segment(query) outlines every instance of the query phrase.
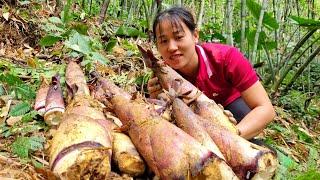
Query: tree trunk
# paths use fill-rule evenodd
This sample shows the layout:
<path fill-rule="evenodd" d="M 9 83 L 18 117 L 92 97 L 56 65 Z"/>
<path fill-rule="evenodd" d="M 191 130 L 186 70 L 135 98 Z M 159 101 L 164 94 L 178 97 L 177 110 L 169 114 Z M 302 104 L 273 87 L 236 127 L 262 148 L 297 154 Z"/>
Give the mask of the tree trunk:
<path fill-rule="evenodd" d="M 216 22 L 216 4 L 215 0 L 212 0 L 211 2 L 212 16 L 212 21 L 214 25 Z"/>
<path fill-rule="evenodd" d="M 245 52 L 245 37 L 246 21 L 246 0 L 241 0 L 241 33 L 240 48 L 241 52 Z"/>
<path fill-rule="evenodd" d="M 257 26 L 257 30 L 255 35 L 253 48 L 252 52 L 251 61 L 252 62 L 254 63 L 256 59 L 257 48 L 258 46 L 259 40 L 259 36 L 262 29 L 262 25 L 265 9 L 266 11 L 267 5 L 267 0 L 263 0 L 260 13 L 259 20 Z"/>
<path fill-rule="evenodd" d="M 182 0 L 176 0 L 175 3 L 175 5 L 180 6 L 184 5 L 183 4 Z"/>
<path fill-rule="evenodd" d="M 100 13 L 99 20 L 99 24 L 102 24 L 105 18 L 108 7 L 109 6 L 110 0 L 104 0 Z"/>
<path fill-rule="evenodd" d="M 205 1 L 203 0 L 201 0 L 200 5 L 200 10 L 198 16 L 197 26 L 200 30 L 201 29 L 202 23 L 202 19 L 204 11 L 204 5 Z"/>
<path fill-rule="evenodd" d="M 228 44 L 232 46 L 233 46 L 233 32 L 232 27 L 233 11 L 233 0 L 228 0 L 227 3 L 226 19 L 227 23 L 227 44 Z"/>

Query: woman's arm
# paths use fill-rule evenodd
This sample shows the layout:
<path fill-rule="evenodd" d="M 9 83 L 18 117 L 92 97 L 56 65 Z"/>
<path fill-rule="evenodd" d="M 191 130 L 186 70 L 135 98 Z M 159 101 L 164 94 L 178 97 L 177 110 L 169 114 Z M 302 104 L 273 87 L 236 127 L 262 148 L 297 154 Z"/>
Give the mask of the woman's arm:
<path fill-rule="evenodd" d="M 247 104 L 252 110 L 243 118 L 237 126 L 240 132 L 242 137 L 246 139 L 250 139 L 254 137 L 260 133 L 273 119 L 275 115 L 275 112 L 270 100 L 264 88 L 261 83 L 258 81 L 255 83 L 250 87 L 241 93 L 241 95 L 244 100 Z"/>

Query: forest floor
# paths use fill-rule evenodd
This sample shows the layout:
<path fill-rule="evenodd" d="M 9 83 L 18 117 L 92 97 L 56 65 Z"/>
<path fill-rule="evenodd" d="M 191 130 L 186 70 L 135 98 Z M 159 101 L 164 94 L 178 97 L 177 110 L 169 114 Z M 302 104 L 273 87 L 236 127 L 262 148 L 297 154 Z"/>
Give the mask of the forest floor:
<path fill-rule="evenodd" d="M 94 68 L 99 72 L 130 92 L 144 92 L 143 82 L 151 72 L 144 66 L 136 44 L 147 40 L 136 38 L 114 37 L 115 44 L 112 51 L 107 52 L 99 47 L 108 41 L 110 33 L 119 22 L 115 20 L 101 26 L 97 24 L 94 18 L 72 22 L 67 26 L 53 26 L 60 23 L 54 18 L 48 21 L 53 15 L 52 10 L 43 7 L 41 3 L 20 6 L 18 9 L 8 9 L 4 7 L 0 10 L 0 132 L 0 179 L 6 178 L 25 179 L 55 179 L 49 168 L 48 148 L 54 131 L 43 122 L 43 118 L 32 109 L 34 103 L 36 90 L 39 88 L 41 75 L 49 80 L 55 74 L 60 74 L 63 87 L 65 90 L 64 76 L 67 60 L 72 57 L 78 58 L 80 53 L 84 69 L 88 72 Z M 309 115 L 301 109 L 296 110 L 279 104 L 282 99 L 278 97 L 273 100 L 277 115 L 274 120 L 258 137 L 276 150 L 280 164 L 274 179 L 320 179 L 320 130 L 319 115 Z M 51 36 L 46 42 L 42 41 L 42 47 L 39 40 L 48 33 L 48 29 L 62 36 L 58 39 Z M 78 32 L 85 29 L 87 36 L 70 35 L 75 28 Z M 90 59 L 94 56 L 101 62 L 109 61 L 107 65 L 100 63 L 95 63 Z M 309 108 L 320 107 L 320 101 L 313 101 Z M 48 41 L 56 41 L 51 45 L 47 45 Z M 290 95 L 286 101 L 291 102 Z M 90 75 L 86 74 L 89 82 Z M 83 37 L 90 37 L 89 40 Z"/>

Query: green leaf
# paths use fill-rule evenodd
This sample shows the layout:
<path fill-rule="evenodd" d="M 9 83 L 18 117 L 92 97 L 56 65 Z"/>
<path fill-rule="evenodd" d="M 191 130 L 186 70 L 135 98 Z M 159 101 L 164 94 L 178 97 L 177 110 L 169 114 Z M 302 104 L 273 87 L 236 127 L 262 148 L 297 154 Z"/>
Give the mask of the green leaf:
<path fill-rule="evenodd" d="M 70 48 L 71 49 L 82 53 L 86 55 L 87 55 L 92 51 L 90 43 L 89 37 L 82 35 L 75 31 L 73 31 L 70 36 L 68 40 L 66 41 L 65 42 L 66 47 Z"/>
<path fill-rule="evenodd" d="M 317 21 L 313 19 L 309 19 L 297 16 L 289 16 L 289 17 L 292 21 L 293 23 L 298 25 L 300 26 L 309 27 L 313 27 L 320 28 L 320 21 Z"/>
<path fill-rule="evenodd" d="M 135 28 L 131 27 L 124 26 L 120 26 L 116 32 L 116 35 L 119 36 L 123 36 L 136 37 L 140 36 L 141 37 L 146 37 L 146 35 L 142 32 Z"/>
<path fill-rule="evenodd" d="M 12 116 L 18 116 L 23 115 L 29 111 L 31 110 L 31 109 L 30 105 L 26 102 L 22 102 L 22 103 L 16 105 L 10 109 L 9 115 Z"/>
<path fill-rule="evenodd" d="M 41 46 L 45 46 L 45 47 L 54 45 L 54 44 L 62 39 L 61 37 L 53 35 L 46 35 L 45 37 L 41 38 L 39 43 Z"/>
<path fill-rule="evenodd" d="M 67 0 L 67 1 L 62 12 L 61 11 L 62 16 L 60 17 L 62 17 L 62 21 L 66 24 L 68 23 L 71 18 L 70 15 L 70 9 L 72 2 L 72 0 Z"/>
<path fill-rule="evenodd" d="M 21 158 L 27 158 L 29 157 L 29 153 L 34 151 L 43 149 L 43 144 L 45 141 L 46 140 L 42 137 L 38 136 L 33 136 L 31 137 L 18 137 L 15 141 L 11 146 L 12 152 L 17 155 Z"/>
<path fill-rule="evenodd" d="M 109 62 L 104 56 L 97 52 L 91 52 L 90 54 L 90 58 L 99 62 L 102 64 L 107 65 Z"/>
<path fill-rule="evenodd" d="M 105 50 L 109 52 L 111 52 L 111 50 L 114 49 L 112 48 L 116 46 L 117 42 L 118 41 L 114 38 L 113 38 L 111 39 L 110 39 L 105 47 Z"/>
<path fill-rule="evenodd" d="M 57 17 L 50 17 L 49 16 L 48 21 L 54 24 L 63 24 L 63 23 L 61 19 Z"/>
<path fill-rule="evenodd" d="M 23 116 L 21 120 L 23 122 L 29 122 L 34 119 L 32 118 L 35 118 L 37 114 L 38 116 L 38 112 L 34 110 L 33 110 Z"/>
<path fill-rule="evenodd" d="M 135 79 L 135 83 L 139 86 L 145 85 L 148 81 L 150 78 L 152 74 L 152 72 L 149 72 L 145 73 L 146 74 L 140 76 Z"/>
<path fill-rule="evenodd" d="M 295 180 L 319 180 L 320 178 L 320 171 L 315 169 L 311 169 L 313 170 L 308 170 L 308 171 L 302 174 L 295 178 Z"/>
<path fill-rule="evenodd" d="M 14 91 L 15 90 L 18 97 L 24 100 L 27 100 L 34 99 L 36 95 L 35 91 L 29 86 L 25 84 L 20 84 L 22 85 L 18 85 L 14 87 Z"/>
<path fill-rule="evenodd" d="M 277 29 L 279 28 L 279 24 L 277 23 L 276 19 L 272 17 L 271 13 L 266 12 L 264 13 L 263 24 L 264 26 L 271 30 Z M 252 15 L 254 16 L 257 21 L 259 20 L 260 12 L 262 8 L 260 4 L 257 3 L 253 0 L 247 0 L 246 3 L 247 6 Z"/>
<path fill-rule="evenodd" d="M 74 25 L 73 25 L 72 29 L 76 30 L 77 32 L 83 35 L 87 35 L 88 27 L 86 24 L 82 23 L 78 23 Z"/>
<path fill-rule="evenodd" d="M 13 86 L 19 84 L 23 84 L 23 81 L 18 77 L 12 74 L 8 74 L 10 73 L 6 74 L 1 74 L 0 77 L 0 81 L 3 82 L 7 83 L 9 86 Z"/>
<path fill-rule="evenodd" d="M 308 168 L 311 169 L 316 168 L 317 164 L 317 160 L 319 159 L 319 155 L 318 151 L 314 148 L 313 147 L 309 147 L 309 154 L 307 164 L 308 164 Z"/>
<path fill-rule="evenodd" d="M 299 139 L 305 142 L 309 143 L 313 143 L 313 141 L 311 137 L 300 127 L 296 125 L 295 126 L 294 124 L 293 129 L 295 132 L 296 133 L 297 133 Z"/>
<path fill-rule="evenodd" d="M 259 36 L 257 49 L 260 50 L 262 49 L 262 45 L 264 44 L 266 39 L 267 39 L 267 36 L 265 32 L 263 31 L 261 31 Z M 255 30 L 251 30 L 253 31 L 249 31 L 246 37 L 247 37 L 247 40 L 250 45 L 253 46 L 255 40 L 253 39 L 255 39 L 255 35 L 257 31 Z"/>
<path fill-rule="evenodd" d="M 293 159 L 287 156 L 280 151 L 277 150 L 277 153 L 278 159 L 281 165 L 282 165 L 288 169 L 294 168 L 297 164 Z"/>

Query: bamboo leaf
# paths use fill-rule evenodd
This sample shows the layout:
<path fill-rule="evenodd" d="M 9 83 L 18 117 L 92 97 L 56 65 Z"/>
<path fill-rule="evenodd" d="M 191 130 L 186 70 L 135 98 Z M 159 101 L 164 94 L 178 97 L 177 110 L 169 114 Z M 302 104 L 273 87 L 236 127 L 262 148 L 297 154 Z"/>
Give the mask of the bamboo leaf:
<path fill-rule="evenodd" d="M 293 23 L 298 25 L 300 26 L 309 27 L 313 27 L 320 28 L 320 21 L 312 20 L 314 19 L 309 19 L 297 16 L 289 16 L 289 17 L 292 21 Z"/>
<path fill-rule="evenodd" d="M 23 115 L 29 111 L 31 110 L 31 108 L 29 104 L 25 102 L 21 102 L 23 103 L 18 104 L 13 107 L 12 108 L 9 113 L 10 116 L 19 116 Z"/>
<path fill-rule="evenodd" d="M 275 18 L 272 17 L 271 13 L 267 12 L 264 13 L 263 24 L 264 26 L 271 30 L 274 29 L 278 29 L 279 27 L 279 25 Z M 256 3 L 254 0 L 247 0 L 246 3 L 247 6 L 252 15 L 254 16 L 257 21 L 259 20 L 260 12 L 262 8 L 260 4 Z"/>

